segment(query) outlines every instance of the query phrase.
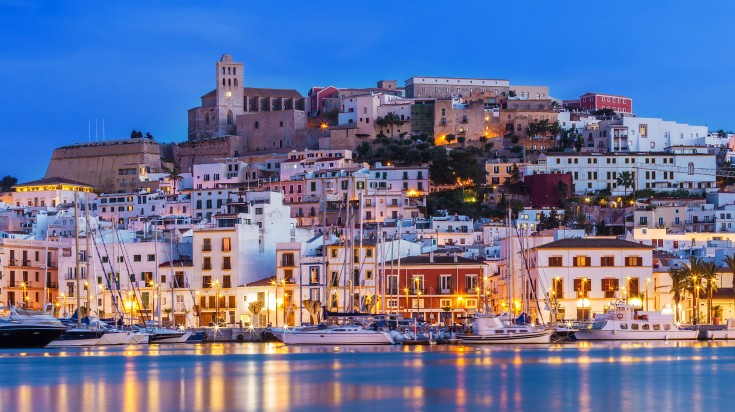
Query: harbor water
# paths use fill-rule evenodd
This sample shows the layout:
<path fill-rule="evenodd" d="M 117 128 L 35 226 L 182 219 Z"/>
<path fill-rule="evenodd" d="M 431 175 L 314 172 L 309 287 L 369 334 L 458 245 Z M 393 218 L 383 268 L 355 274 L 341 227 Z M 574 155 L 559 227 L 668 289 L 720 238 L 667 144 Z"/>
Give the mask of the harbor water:
<path fill-rule="evenodd" d="M 244 411 L 314 411 L 333 410 L 412 411 L 416 410 L 503 411 L 706 411 L 731 410 L 735 375 L 735 344 L 718 342 L 576 343 L 547 346 L 466 346 L 288 347 L 278 343 L 243 343 L 77 348 L 0 351 L 0 411 Z"/>

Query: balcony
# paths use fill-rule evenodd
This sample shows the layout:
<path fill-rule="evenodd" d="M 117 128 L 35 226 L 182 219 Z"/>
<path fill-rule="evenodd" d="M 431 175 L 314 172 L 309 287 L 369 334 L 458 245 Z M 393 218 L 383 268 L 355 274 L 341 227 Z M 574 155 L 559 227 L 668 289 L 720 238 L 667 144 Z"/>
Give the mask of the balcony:
<path fill-rule="evenodd" d="M 451 287 L 447 288 L 441 288 L 439 291 L 440 294 L 445 295 L 452 294 L 453 292 L 453 288 Z"/>
<path fill-rule="evenodd" d="M 222 269 L 225 270 L 230 270 L 231 268 L 231 264 L 228 262 L 226 262 L 222 264 Z"/>
<path fill-rule="evenodd" d="M 203 264 L 202 266 L 202 270 L 211 270 L 212 268 L 211 264 Z"/>
<path fill-rule="evenodd" d="M 202 247 L 202 251 L 205 252 L 211 252 L 212 250 L 212 249 L 211 245 L 203 244 Z"/>

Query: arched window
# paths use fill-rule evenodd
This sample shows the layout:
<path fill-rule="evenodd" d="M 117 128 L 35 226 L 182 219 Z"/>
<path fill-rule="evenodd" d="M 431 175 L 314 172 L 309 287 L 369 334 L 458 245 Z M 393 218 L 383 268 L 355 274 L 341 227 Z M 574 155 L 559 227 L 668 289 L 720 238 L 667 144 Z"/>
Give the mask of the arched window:
<path fill-rule="evenodd" d="M 688 165 L 688 175 L 694 175 L 694 164 L 693 162 L 689 162 Z"/>
<path fill-rule="evenodd" d="M 230 125 L 233 123 L 233 115 L 232 111 L 228 111 L 227 116 L 227 124 Z"/>
<path fill-rule="evenodd" d="M 234 86 L 238 86 L 238 81 L 235 77 L 234 82 Z"/>
<path fill-rule="evenodd" d="M 225 73 L 225 69 L 226 68 L 222 67 L 222 72 L 223 76 Z"/>
<path fill-rule="evenodd" d="M 228 76 L 230 73 L 231 75 L 231 70 L 228 66 L 227 71 Z"/>
<path fill-rule="evenodd" d="M 226 80 L 224 79 L 222 79 L 222 85 L 225 86 L 226 84 Z"/>
<path fill-rule="evenodd" d="M 233 75 L 236 75 L 237 74 L 236 69 L 236 68 L 237 67 L 233 68 Z"/>
<path fill-rule="evenodd" d="M 208 112 L 205 116 L 205 124 L 208 125 L 209 125 L 210 121 L 210 117 Z"/>
<path fill-rule="evenodd" d="M 231 86 L 231 79 L 228 79 L 228 85 Z"/>

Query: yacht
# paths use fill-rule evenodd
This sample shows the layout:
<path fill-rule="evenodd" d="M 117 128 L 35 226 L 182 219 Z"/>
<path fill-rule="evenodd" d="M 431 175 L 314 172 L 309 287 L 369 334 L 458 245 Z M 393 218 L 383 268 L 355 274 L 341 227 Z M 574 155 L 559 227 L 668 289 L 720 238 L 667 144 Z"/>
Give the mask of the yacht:
<path fill-rule="evenodd" d="M 55 339 L 48 343 L 47 347 L 94 346 L 104 334 L 104 331 L 79 328 L 66 329 L 62 322 L 49 314 L 44 312 L 30 311 L 19 308 L 11 307 L 10 312 L 9 319 L 20 324 L 26 325 L 43 326 L 51 326 L 63 329 L 63 333 Z"/>
<path fill-rule="evenodd" d="M 149 331 L 149 339 L 148 343 L 153 344 L 183 343 L 186 343 L 189 338 L 191 337 L 192 333 L 191 331 L 178 329 L 179 330 L 171 329 L 158 328 L 154 328 Z"/>
<path fill-rule="evenodd" d="M 735 319 L 728 319 L 724 329 L 710 330 L 706 330 L 706 336 L 708 340 L 724 340 L 735 339 Z"/>
<path fill-rule="evenodd" d="M 281 336 L 283 343 L 290 345 L 385 345 L 394 344 L 394 340 L 387 332 L 365 329 L 360 326 L 352 325 L 345 325 L 329 328 L 322 328 L 303 330 L 285 331 Z"/>
<path fill-rule="evenodd" d="M 472 329 L 472 334 L 458 334 L 456 337 L 464 343 L 473 344 L 542 344 L 551 342 L 551 336 L 555 331 L 552 329 L 537 329 L 531 325 L 506 325 L 501 317 L 495 314 L 477 314 L 473 320 Z"/>
<path fill-rule="evenodd" d="M 615 302 L 605 313 L 596 315 L 594 321 L 586 326 L 579 329 L 574 336 L 579 340 L 697 340 L 699 330 L 689 330 L 680 328 L 675 322 L 673 315 L 654 311 L 636 311 L 634 307 L 621 302 Z"/>
<path fill-rule="evenodd" d="M 57 338 L 64 332 L 66 328 L 61 326 L 35 324 L 23 324 L 16 322 L 4 320 L 0 320 L 0 348 L 36 348 L 45 347 L 48 343 Z"/>

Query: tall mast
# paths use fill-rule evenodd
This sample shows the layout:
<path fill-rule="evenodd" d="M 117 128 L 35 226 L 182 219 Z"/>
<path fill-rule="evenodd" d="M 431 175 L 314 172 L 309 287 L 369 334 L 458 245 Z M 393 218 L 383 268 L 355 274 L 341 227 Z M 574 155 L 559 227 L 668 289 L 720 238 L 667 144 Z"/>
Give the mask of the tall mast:
<path fill-rule="evenodd" d="M 77 321 L 78 327 L 81 327 L 82 322 L 82 318 L 80 310 L 81 306 L 80 285 L 80 261 L 79 238 L 78 230 L 79 230 L 78 218 L 79 188 L 74 193 L 74 219 L 75 249 L 76 257 L 75 261 L 76 277 L 76 291 Z"/>
<path fill-rule="evenodd" d="M 508 262 L 510 282 L 509 297 L 509 305 L 511 316 L 511 322 L 515 324 L 514 307 L 513 297 L 514 293 L 514 279 L 513 244 L 511 228 L 511 210 L 512 209 L 508 208 L 507 225 L 506 223 L 507 228 L 508 250 Z"/>
<path fill-rule="evenodd" d="M 171 232 L 170 253 L 169 264 L 170 262 L 171 280 L 171 307 L 172 325 L 175 326 L 175 293 L 174 289 L 177 285 L 178 287 L 173 265 L 174 255 L 174 242 L 176 223 L 176 219 L 174 219 L 174 226 Z"/>
<path fill-rule="evenodd" d="M 87 280 L 87 310 L 87 315 L 88 317 L 91 310 L 91 301 L 90 296 L 93 277 L 92 278 L 90 269 L 91 261 L 89 253 L 90 247 L 90 237 L 89 210 L 89 196 L 85 196 L 85 257 Z"/>
<path fill-rule="evenodd" d="M 157 229 L 156 225 L 154 223 L 154 250 L 155 258 L 154 256 L 155 272 L 155 282 L 153 286 L 153 301 L 155 302 L 158 296 L 158 301 L 154 309 L 154 315 L 156 315 L 156 309 L 157 311 L 157 324 L 159 328 L 161 325 L 161 305 L 160 290 L 161 284 L 160 280 L 158 264 Z M 156 293 L 156 285 L 158 285 L 159 293 Z"/>

